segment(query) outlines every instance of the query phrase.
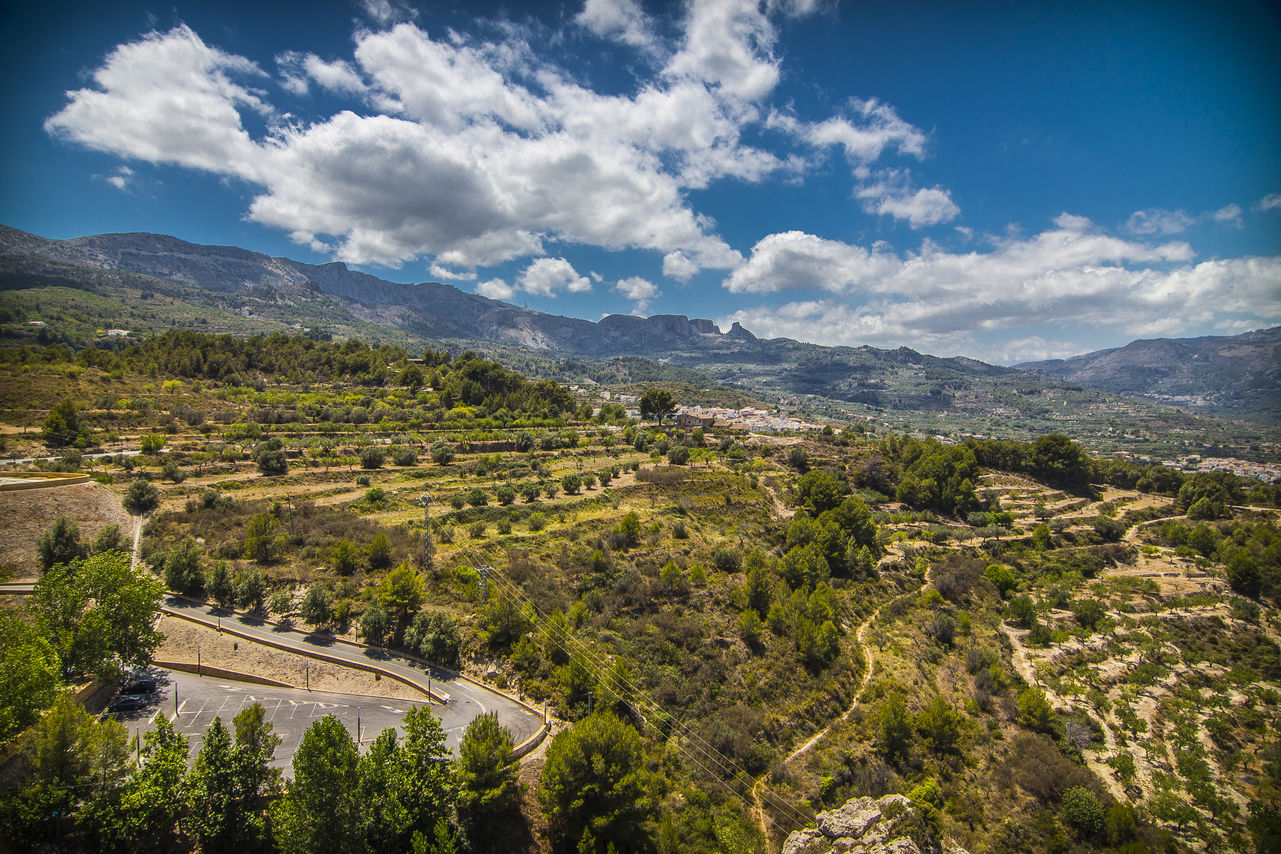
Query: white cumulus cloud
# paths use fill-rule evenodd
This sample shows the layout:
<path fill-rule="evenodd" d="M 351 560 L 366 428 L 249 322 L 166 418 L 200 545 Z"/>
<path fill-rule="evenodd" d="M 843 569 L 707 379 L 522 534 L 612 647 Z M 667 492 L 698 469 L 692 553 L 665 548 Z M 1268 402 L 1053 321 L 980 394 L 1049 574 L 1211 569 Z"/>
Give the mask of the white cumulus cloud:
<path fill-rule="evenodd" d="M 1138 243 L 1108 235 L 1084 218 L 1063 213 L 1051 229 L 1025 239 L 998 240 L 992 252 L 945 253 L 927 240 L 919 252 L 901 255 L 879 245 L 868 249 L 799 232 L 773 234 L 757 242 L 747 262 L 724 281 L 732 292 L 763 294 L 791 290 L 819 292 L 819 298 L 741 310 L 718 319 L 722 328 L 735 321 L 765 337 L 782 336 L 826 344 L 906 345 L 929 352 L 977 353 L 999 361 L 1038 357 L 1038 352 L 1053 355 L 1055 345 L 1035 348 L 1032 334 L 1021 335 L 1000 352 L 979 339 L 1045 324 L 1086 324 L 1117 329 L 1131 336 L 1168 335 L 1235 317 L 1281 319 L 1281 258 L 1244 258 L 1195 262 L 1187 243 Z"/>
<path fill-rule="evenodd" d="M 565 258 L 537 258 L 519 276 L 518 283 L 521 290 L 534 295 L 549 297 L 555 297 L 558 291 L 567 291 L 571 293 L 590 292 L 592 288 L 590 280 L 586 277 L 580 275 Z"/>
<path fill-rule="evenodd" d="M 487 298 L 506 301 L 510 301 L 516 292 L 513 287 L 501 279 L 495 278 L 477 283 L 476 293 Z"/>
<path fill-rule="evenodd" d="M 861 200 L 867 212 L 907 220 L 910 226 L 915 229 L 949 222 L 960 214 L 960 209 L 954 202 L 949 191 L 940 187 L 913 190 L 879 183 L 863 187 L 856 191 L 856 196 Z"/>
<path fill-rule="evenodd" d="M 653 299 L 660 295 L 659 289 L 652 283 L 642 277 L 628 277 L 618 281 L 614 287 L 615 291 L 621 294 L 633 303 L 632 313 L 638 315 L 644 315 Z"/>
<path fill-rule="evenodd" d="M 657 50 L 657 38 L 654 33 L 652 23 L 636 0 L 586 0 L 583 10 L 574 18 L 578 24 L 603 38 L 610 38 L 649 52 Z"/>

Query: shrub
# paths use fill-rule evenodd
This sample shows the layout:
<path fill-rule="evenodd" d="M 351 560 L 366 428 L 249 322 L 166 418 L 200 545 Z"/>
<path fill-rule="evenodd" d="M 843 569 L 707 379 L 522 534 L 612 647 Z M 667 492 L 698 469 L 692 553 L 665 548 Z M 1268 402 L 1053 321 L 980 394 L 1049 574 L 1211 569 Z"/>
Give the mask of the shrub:
<path fill-rule="evenodd" d="M 1082 836 L 1091 837 L 1098 835 L 1103 828 L 1105 815 L 1103 807 L 1098 798 L 1091 790 L 1082 786 L 1073 786 L 1064 793 L 1062 800 L 1062 809 L 1065 822 L 1077 830 Z"/>
<path fill-rule="evenodd" d="M 516 498 L 516 491 L 511 485 L 505 484 L 498 487 L 495 492 L 496 497 L 500 505 L 507 506 L 512 504 Z"/>
<path fill-rule="evenodd" d="M 372 470 L 381 468 L 385 459 L 385 454 L 382 448 L 375 446 L 368 446 L 361 451 L 360 456 L 360 461 L 362 468 Z"/>
<path fill-rule="evenodd" d="M 272 438 L 255 446 L 253 453 L 254 460 L 261 474 L 268 476 L 282 475 L 288 472 L 288 463 L 286 455 L 283 449 L 283 444 L 279 438 Z"/>
<path fill-rule="evenodd" d="M 985 569 L 983 575 L 996 589 L 1003 598 L 1017 586 L 1017 580 L 1010 568 L 1000 564 L 992 564 Z"/>
<path fill-rule="evenodd" d="M 68 564 L 87 555 L 87 551 L 81 542 L 78 525 L 70 517 L 60 516 L 51 527 L 37 539 L 37 549 L 42 572 L 46 572 L 56 564 Z"/>
<path fill-rule="evenodd" d="M 1088 629 L 1093 630 L 1104 617 L 1105 613 L 1103 606 L 1095 599 L 1080 599 L 1072 605 L 1072 610 L 1079 624 Z"/>
<path fill-rule="evenodd" d="M 1035 687 L 1028 687 L 1020 693 L 1017 703 L 1019 714 L 1019 722 L 1026 727 L 1034 731 L 1052 735 L 1056 733 L 1058 728 L 1057 716 L 1047 699 L 1043 691 Z"/>
<path fill-rule="evenodd" d="M 417 449 L 410 447 L 397 447 L 392 450 L 392 459 L 395 464 L 402 467 L 415 465 L 417 463 L 418 455 Z"/>
<path fill-rule="evenodd" d="M 330 556 L 334 569 L 339 575 L 350 576 L 360 568 L 361 562 L 361 552 L 350 540 L 341 539 L 331 547 Z"/>
<path fill-rule="evenodd" d="M 582 485 L 582 480 L 580 476 L 574 473 L 565 474 L 561 479 L 561 485 L 566 495 L 574 495 L 578 493 Z"/>
<path fill-rule="evenodd" d="M 262 610 L 267 594 L 268 587 L 266 578 L 260 570 L 252 569 L 240 574 L 237 580 L 235 596 L 237 606 L 243 610 L 253 613 Z"/>
<path fill-rule="evenodd" d="M 366 547 L 366 554 L 370 567 L 374 569 L 384 568 L 390 565 L 392 561 L 392 549 L 390 540 L 386 533 L 379 531 L 370 541 Z"/>
<path fill-rule="evenodd" d="M 741 565 L 741 558 L 738 552 L 724 547 L 719 547 L 713 552 L 712 560 L 718 571 L 725 573 L 733 573 L 738 571 Z"/>
<path fill-rule="evenodd" d="M 1027 595 L 1022 595 L 1010 600 L 1007 607 L 1007 611 L 1018 624 L 1025 628 L 1030 628 L 1036 618 L 1036 606 Z"/>
<path fill-rule="evenodd" d="M 547 522 L 545 514 L 536 511 L 528 516 L 528 523 L 530 531 L 537 532 L 543 530 L 546 526 Z"/>
<path fill-rule="evenodd" d="M 284 588 L 279 588 L 272 592 L 268 599 L 267 606 L 268 610 L 273 614 L 282 615 L 291 611 L 293 607 L 293 597 L 289 590 Z"/>
<path fill-rule="evenodd" d="M 159 502 L 159 495 L 154 485 L 144 480 L 135 480 L 130 485 L 123 499 L 123 505 L 130 513 L 141 514 L 149 512 L 157 507 Z"/>

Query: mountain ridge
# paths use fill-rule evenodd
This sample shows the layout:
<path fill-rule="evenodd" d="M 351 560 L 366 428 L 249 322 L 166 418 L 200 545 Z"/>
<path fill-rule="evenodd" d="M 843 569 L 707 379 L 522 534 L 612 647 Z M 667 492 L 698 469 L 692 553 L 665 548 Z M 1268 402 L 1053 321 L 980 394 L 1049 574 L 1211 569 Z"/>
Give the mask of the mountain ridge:
<path fill-rule="evenodd" d="M 1126 415 L 1129 405 L 1080 393 L 1102 380 L 1069 370 L 1076 360 L 1005 367 L 966 357 L 935 357 L 907 347 L 886 350 L 868 346 L 823 346 L 783 338 L 761 339 L 736 322 L 724 333 L 710 320 L 676 315 L 609 315 L 596 322 L 533 311 L 435 282 L 408 284 L 387 281 L 336 262 L 314 265 L 233 247 L 194 244 L 171 236 L 146 233 L 102 234 L 56 241 L 0 225 L 0 292 L 30 292 L 30 297 L 8 297 L 6 336 L 11 340 L 75 343 L 65 330 L 76 325 L 80 341 L 96 327 L 136 325 L 136 329 L 190 328 L 239 334 L 277 330 L 374 339 L 390 336 L 410 347 L 439 346 L 487 350 L 537 373 L 574 383 L 591 374 L 567 370 L 579 358 L 645 357 L 674 370 L 692 369 L 724 388 L 767 394 L 833 418 L 869 418 L 916 431 L 1031 435 L 1075 422 L 1073 413 L 1084 407 Z M 1261 391 L 1249 386 L 1214 401 L 1155 399 L 1232 417 L 1249 415 L 1259 422 L 1281 424 L 1281 412 L 1258 401 L 1276 387 L 1275 372 L 1262 371 Z M 1136 368 L 1119 369 L 1132 380 L 1129 388 L 1109 394 L 1154 397 L 1153 385 L 1179 368 L 1169 362 L 1191 360 L 1184 343 L 1148 346 L 1148 367 L 1140 379 Z M 24 322 L 47 312 L 51 301 L 79 302 L 39 337 Z M 1154 409 L 1142 417 L 1154 425 L 1169 417 Z"/>
<path fill-rule="evenodd" d="M 1117 394 L 1134 395 L 1207 410 L 1267 416 L 1274 420 L 1281 416 L 1281 326 L 1230 336 L 1206 336 L 1186 338 L 1140 339 L 1120 347 L 1110 348 L 1067 358 L 1018 364 L 1015 368 Z"/>

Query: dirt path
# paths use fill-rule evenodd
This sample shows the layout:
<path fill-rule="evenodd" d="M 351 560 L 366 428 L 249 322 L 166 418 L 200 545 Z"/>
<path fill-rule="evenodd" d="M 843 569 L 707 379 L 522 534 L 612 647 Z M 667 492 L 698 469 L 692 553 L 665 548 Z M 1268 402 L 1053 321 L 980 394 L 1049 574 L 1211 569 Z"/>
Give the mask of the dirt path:
<path fill-rule="evenodd" d="M 865 667 L 854 700 L 841 716 L 835 719 L 796 748 L 783 759 L 782 764 L 786 765 L 809 751 L 838 725 L 848 720 L 862 703 L 862 695 L 869 685 L 875 670 L 876 659 L 873 649 L 866 640 L 869 631 L 884 609 L 893 603 L 902 599 L 919 595 L 930 582 L 928 573 L 918 588 L 896 596 L 878 606 L 859 626 L 856 632 L 856 640 L 863 654 Z M 766 851 L 770 850 L 769 820 L 765 812 L 762 794 L 765 779 L 763 775 L 757 779 L 752 788 L 753 812 L 755 821 L 766 841 Z"/>

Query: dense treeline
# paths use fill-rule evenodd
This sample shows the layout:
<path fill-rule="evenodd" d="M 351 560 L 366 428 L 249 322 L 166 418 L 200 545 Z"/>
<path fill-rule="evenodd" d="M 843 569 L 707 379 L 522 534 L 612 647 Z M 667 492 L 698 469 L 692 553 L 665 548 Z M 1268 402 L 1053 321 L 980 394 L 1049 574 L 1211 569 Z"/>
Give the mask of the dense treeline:
<path fill-rule="evenodd" d="M 90 346 L 76 353 L 61 347 L 33 348 L 25 347 L 0 350 L 0 361 L 17 364 L 72 362 L 109 371 L 126 371 L 196 380 L 212 380 L 231 385 L 263 385 L 277 378 L 292 382 L 352 382 L 366 386 L 400 385 L 416 390 L 422 386 L 436 391 L 446 409 L 458 404 L 551 417 L 576 411 L 570 392 L 550 380 L 534 381 L 469 351 L 454 359 L 446 352 L 426 351 L 419 365 L 401 347 L 371 346 L 353 339 L 341 343 L 319 342 L 301 336 L 278 334 L 248 338 L 171 330 L 151 340 L 128 346 L 118 352 Z"/>

